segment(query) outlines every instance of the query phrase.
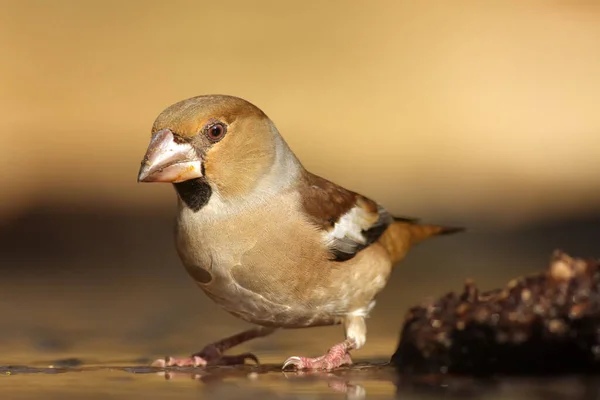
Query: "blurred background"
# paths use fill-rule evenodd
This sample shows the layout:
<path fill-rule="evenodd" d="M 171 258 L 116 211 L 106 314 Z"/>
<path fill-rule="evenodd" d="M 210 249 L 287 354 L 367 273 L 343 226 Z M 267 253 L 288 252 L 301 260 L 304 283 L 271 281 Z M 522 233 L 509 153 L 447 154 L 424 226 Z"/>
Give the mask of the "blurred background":
<path fill-rule="evenodd" d="M 396 271 L 369 324 L 369 342 L 355 357 L 371 360 L 386 359 L 393 353 L 405 310 L 425 297 L 460 289 L 466 277 L 474 278 L 484 289 L 502 285 L 510 278 L 544 268 L 555 247 L 579 256 L 600 257 L 600 4 L 592 1 L 326 1 L 70 1 L 3 1 L 0 16 L 1 80 L 0 181 L 0 363 L 49 363 L 59 358 L 78 357 L 88 362 L 112 363 L 195 352 L 209 342 L 247 327 L 212 304 L 186 275 L 175 254 L 172 233 L 176 197 L 171 186 L 135 183 L 154 118 L 169 104 L 200 94 L 221 93 L 243 97 L 266 111 L 307 169 L 381 202 L 395 214 L 420 217 L 429 222 L 468 226 L 468 233 L 420 244 Z M 344 336 L 340 327 L 315 329 L 315 335 L 300 331 L 283 332 L 240 348 L 257 352 L 266 362 L 281 362 L 290 355 L 318 355 Z"/>

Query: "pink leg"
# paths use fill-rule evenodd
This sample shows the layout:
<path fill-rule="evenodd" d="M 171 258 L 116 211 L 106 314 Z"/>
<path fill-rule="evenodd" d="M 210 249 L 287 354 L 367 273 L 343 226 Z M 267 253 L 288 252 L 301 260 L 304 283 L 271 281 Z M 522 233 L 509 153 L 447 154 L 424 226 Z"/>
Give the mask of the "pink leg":
<path fill-rule="evenodd" d="M 181 366 L 190 367 L 196 367 L 210 365 L 229 365 L 244 364 L 246 359 L 250 359 L 258 363 L 257 357 L 251 353 L 246 353 L 230 356 L 222 355 L 225 351 L 237 345 L 253 339 L 266 336 L 274 332 L 276 328 L 257 327 L 242 332 L 206 346 L 199 352 L 193 354 L 189 357 L 181 358 L 177 358 L 168 356 L 163 359 L 157 359 L 151 365 L 157 367 Z"/>
<path fill-rule="evenodd" d="M 352 364 L 352 360 L 349 352 L 352 348 L 351 344 L 348 340 L 330 348 L 328 352 L 324 355 L 316 358 L 300 357 L 295 356 L 289 358 L 284 362 L 283 369 L 289 366 L 294 366 L 297 370 L 309 369 L 331 370 L 346 364 Z"/>

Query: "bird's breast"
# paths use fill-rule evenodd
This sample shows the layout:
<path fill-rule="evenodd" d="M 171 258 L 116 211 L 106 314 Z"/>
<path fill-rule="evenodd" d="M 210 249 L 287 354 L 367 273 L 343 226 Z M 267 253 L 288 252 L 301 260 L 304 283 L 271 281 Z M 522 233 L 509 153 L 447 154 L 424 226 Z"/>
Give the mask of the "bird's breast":
<path fill-rule="evenodd" d="M 263 209 L 229 218 L 200 219 L 194 216 L 180 216 L 177 228 L 177 250 L 188 273 L 211 299 L 236 316 L 252 323 L 269 326 L 295 327 L 337 324 L 344 315 L 369 306 L 374 296 L 383 286 L 389 274 L 389 261 L 383 257 L 385 251 L 370 250 L 346 263 L 338 263 L 330 261 L 317 230 L 298 215 L 293 207 L 285 203 L 277 205 L 268 205 Z M 361 282 L 366 279 L 366 286 L 361 286 Z M 361 265 L 366 269 L 361 272 Z"/>

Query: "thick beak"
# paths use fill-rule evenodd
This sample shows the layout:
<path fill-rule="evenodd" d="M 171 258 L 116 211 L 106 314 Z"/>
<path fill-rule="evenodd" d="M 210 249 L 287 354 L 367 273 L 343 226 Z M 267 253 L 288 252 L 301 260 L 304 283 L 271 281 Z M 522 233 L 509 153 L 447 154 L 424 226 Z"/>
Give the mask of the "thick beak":
<path fill-rule="evenodd" d="M 138 182 L 168 182 L 175 183 L 201 177 L 202 173 L 201 160 L 196 153 L 191 145 L 187 143 L 176 143 L 172 132 L 168 129 L 164 129 L 155 133 L 151 140 L 142 162 L 138 177 Z"/>

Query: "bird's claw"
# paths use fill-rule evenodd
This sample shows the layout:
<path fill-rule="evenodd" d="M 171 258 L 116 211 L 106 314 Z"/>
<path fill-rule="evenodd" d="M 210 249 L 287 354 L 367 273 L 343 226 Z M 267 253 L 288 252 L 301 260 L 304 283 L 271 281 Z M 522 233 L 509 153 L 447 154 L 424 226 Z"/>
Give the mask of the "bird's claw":
<path fill-rule="evenodd" d="M 292 366 L 296 367 L 297 370 L 303 369 L 303 363 L 301 358 L 296 356 L 295 356 L 288 358 L 284 363 L 281 370 L 285 370 L 288 366 Z"/>
<path fill-rule="evenodd" d="M 162 368 L 174 366 L 187 367 L 203 367 L 207 365 L 208 361 L 203 358 L 198 356 L 194 356 L 185 358 L 177 358 L 169 356 L 164 357 L 166 358 L 155 360 L 150 366 Z"/>

